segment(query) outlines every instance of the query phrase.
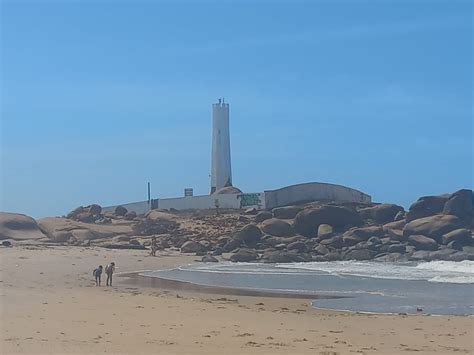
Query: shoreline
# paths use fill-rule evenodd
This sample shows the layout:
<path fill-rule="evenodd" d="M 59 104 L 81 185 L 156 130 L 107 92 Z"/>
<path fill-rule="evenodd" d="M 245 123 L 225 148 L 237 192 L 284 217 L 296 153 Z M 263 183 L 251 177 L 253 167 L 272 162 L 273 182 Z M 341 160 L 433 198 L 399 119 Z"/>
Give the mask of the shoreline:
<path fill-rule="evenodd" d="M 176 291 L 184 291 L 211 294 L 221 294 L 237 296 L 268 297 L 294 299 L 305 299 L 309 300 L 322 299 L 333 299 L 352 298 L 349 296 L 323 295 L 325 294 L 307 292 L 305 293 L 295 293 L 290 291 L 286 292 L 282 291 L 273 291 L 265 289 L 256 289 L 233 287 L 228 287 L 204 285 L 198 283 L 174 280 L 161 277 L 140 275 L 141 271 L 118 274 L 116 275 L 128 279 L 121 282 L 127 285 L 132 285 L 142 287 L 148 287 Z M 148 270 L 151 271 L 163 271 L 161 270 Z"/>

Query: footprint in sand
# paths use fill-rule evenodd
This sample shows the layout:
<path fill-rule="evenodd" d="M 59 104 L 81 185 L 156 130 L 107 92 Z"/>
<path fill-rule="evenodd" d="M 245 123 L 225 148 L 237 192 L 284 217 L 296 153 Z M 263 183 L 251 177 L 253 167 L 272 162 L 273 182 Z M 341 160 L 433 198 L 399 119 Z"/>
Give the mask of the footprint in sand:
<path fill-rule="evenodd" d="M 242 337 L 253 336 L 256 334 L 250 333 L 243 333 L 241 334 L 237 334 L 236 337 Z"/>

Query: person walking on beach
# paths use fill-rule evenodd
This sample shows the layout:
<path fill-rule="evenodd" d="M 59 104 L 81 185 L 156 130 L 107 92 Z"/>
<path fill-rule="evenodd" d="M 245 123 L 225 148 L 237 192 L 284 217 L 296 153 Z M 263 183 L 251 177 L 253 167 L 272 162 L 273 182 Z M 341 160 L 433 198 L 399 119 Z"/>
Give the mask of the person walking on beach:
<path fill-rule="evenodd" d="M 103 266 L 101 265 L 99 265 L 98 268 L 97 268 L 93 270 L 93 275 L 95 278 L 96 286 L 100 286 L 101 284 L 101 275 L 103 270 Z"/>
<path fill-rule="evenodd" d="M 116 263 L 112 262 L 111 263 L 107 265 L 105 269 L 105 273 L 107 274 L 107 278 L 106 282 L 107 286 L 112 286 L 112 276 L 115 270 L 115 264 Z"/>

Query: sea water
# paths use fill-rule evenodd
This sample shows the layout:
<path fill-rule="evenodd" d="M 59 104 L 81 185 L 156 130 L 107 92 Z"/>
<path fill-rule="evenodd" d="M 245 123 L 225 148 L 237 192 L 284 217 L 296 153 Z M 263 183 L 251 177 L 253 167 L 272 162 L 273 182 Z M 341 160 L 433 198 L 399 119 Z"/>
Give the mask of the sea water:
<path fill-rule="evenodd" d="M 193 283 L 199 285 L 268 291 L 287 293 L 312 293 L 331 296 L 340 296 L 344 298 L 330 299 L 315 299 L 312 303 L 314 307 L 365 312 L 390 313 L 417 313 L 465 315 L 474 313 L 474 261 L 453 262 L 449 261 L 413 262 L 335 261 L 333 262 L 315 262 L 280 264 L 242 263 L 229 263 L 231 262 L 193 264 L 170 270 L 142 272 L 142 275 Z"/>

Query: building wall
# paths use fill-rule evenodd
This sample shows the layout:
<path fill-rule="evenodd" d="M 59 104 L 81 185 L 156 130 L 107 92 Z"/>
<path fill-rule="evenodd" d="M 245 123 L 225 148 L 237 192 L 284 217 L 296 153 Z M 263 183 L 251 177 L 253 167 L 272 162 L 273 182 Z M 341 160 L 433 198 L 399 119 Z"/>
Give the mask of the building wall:
<path fill-rule="evenodd" d="M 371 203 L 371 196 L 354 189 L 339 185 L 320 183 L 306 183 L 286 187 L 261 193 L 247 193 L 193 196 L 153 200 L 153 207 L 161 209 L 175 209 L 179 210 L 192 209 L 212 209 L 216 208 L 215 201 L 218 200 L 219 208 L 226 209 L 245 209 L 254 207 L 258 209 L 270 209 L 275 207 L 289 205 L 301 202 L 319 200 L 331 200 L 341 202 Z M 138 214 L 145 213 L 151 209 L 151 204 L 145 201 L 121 205 L 130 211 L 134 211 Z M 109 211 L 113 212 L 116 206 L 103 207 L 104 212 Z"/>
<path fill-rule="evenodd" d="M 275 190 L 265 191 L 265 202 L 266 208 L 272 208 L 280 206 L 290 205 L 295 203 L 316 200 L 330 200 L 342 202 L 350 202 L 371 203 L 371 196 L 354 189 L 339 185 L 314 182 L 316 183 L 307 183 L 294 185 Z"/>

